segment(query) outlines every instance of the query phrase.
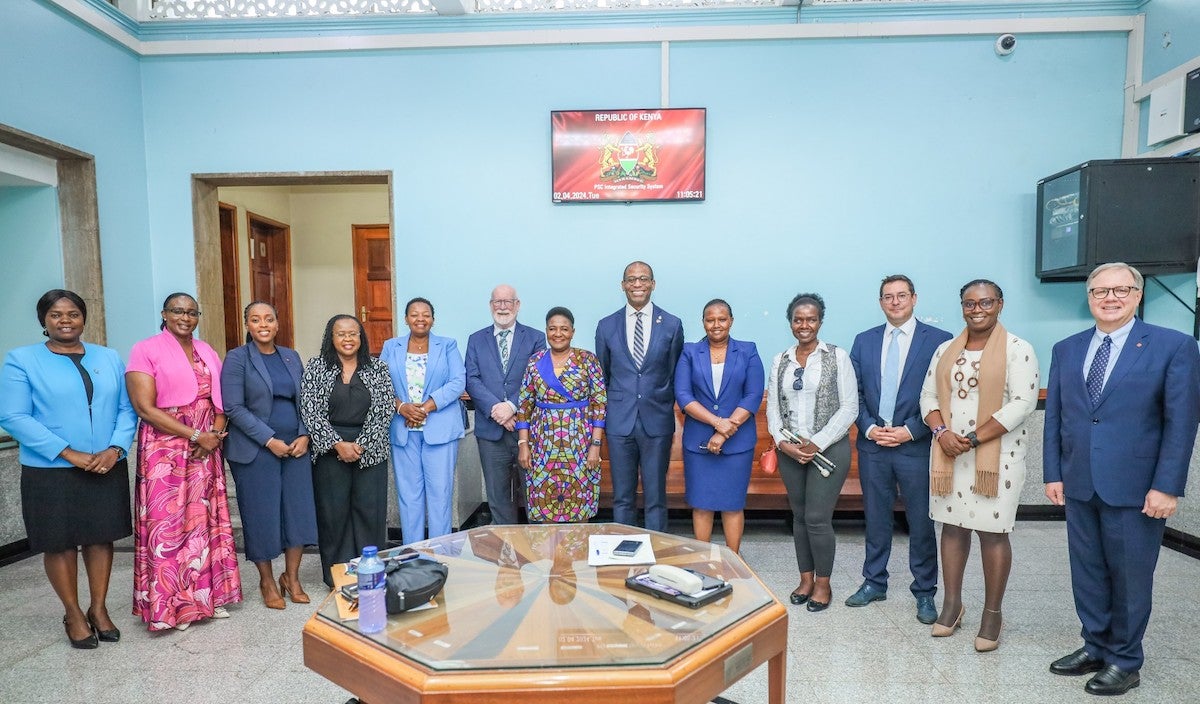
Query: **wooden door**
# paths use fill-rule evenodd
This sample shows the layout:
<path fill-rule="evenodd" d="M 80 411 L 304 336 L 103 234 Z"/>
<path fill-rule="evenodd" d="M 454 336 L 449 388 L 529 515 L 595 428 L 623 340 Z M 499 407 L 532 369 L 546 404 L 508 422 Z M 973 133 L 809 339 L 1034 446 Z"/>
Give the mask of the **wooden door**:
<path fill-rule="evenodd" d="M 224 312 L 224 338 L 226 351 L 231 350 L 241 345 L 243 341 L 239 283 L 238 246 L 236 219 L 236 207 L 223 203 L 218 203 L 219 215 L 219 232 L 221 255 L 222 296 Z"/>
<path fill-rule="evenodd" d="M 388 225 L 353 225 L 353 259 L 356 312 L 366 329 L 372 355 L 379 355 L 384 341 L 394 335 L 393 314 L 393 297 L 392 258 L 390 238 L 390 229 Z"/>
<path fill-rule="evenodd" d="M 290 249 L 290 226 L 252 213 L 247 212 L 250 253 L 251 295 L 253 300 L 271 303 L 278 310 L 279 329 L 276 339 L 277 344 L 287 347 L 294 347 L 291 292 Z"/>

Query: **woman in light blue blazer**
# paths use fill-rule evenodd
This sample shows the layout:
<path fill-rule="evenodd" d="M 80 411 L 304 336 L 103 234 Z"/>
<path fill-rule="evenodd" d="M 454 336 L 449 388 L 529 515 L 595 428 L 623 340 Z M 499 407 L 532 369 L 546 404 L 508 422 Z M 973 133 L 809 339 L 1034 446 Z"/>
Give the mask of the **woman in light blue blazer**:
<path fill-rule="evenodd" d="M 722 528 L 727 546 L 735 552 L 739 551 L 744 524 L 744 510 L 757 434 L 754 417 L 762 402 L 765 383 L 763 365 L 754 343 L 734 340 L 729 335 L 733 320 L 730 304 L 722 299 L 714 299 L 705 305 L 701 316 L 706 338 L 697 342 L 685 344 L 676 368 L 674 382 L 676 401 L 685 415 L 682 442 L 687 502 L 693 509 L 693 529 L 697 540 L 710 541 L 715 511 L 720 511 Z"/>
<path fill-rule="evenodd" d="M 72 648 L 95 649 L 99 641 L 117 642 L 121 634 L 107 612 L 105 603 L 113 558 L 113 541 L 131 535 L 130 495 L 126 452 L 133 439 L 137 420 L 126 391 L 123 363 L 115 350 L 81 341 L 88 311 L 83 298 L 68 290 L 54 289 L 40 297 L 35 311 L 48 341 L 10 350 L 0 371 L 0 423 L 20 444 L 22 511 L 31 551 L 44 553 L 44 565 L 50 582 L 67 612 L 62 621 Z M 90 588 L 90 604 L 85 614 L 78 601 L 77 570 L 80 545 Z"/>
<path fill-rule="evenodd" d="M 454 470 L 459 440 L 465 432 L 459 398 L 465 388 L 465 366 L 453 338 L 431 335 L 435 314 L 432 304 L 425 298 L 414 298 L 405 305 L 405 320 L 410 334 L 386 340 L 380 356 L 390 370 L 396 397 L 396 413 L 391 422 L 390 435 L 392 458 L 404 543 L 410 543 L 447 534 L 451 531 L 451 508 Z"/>
<path fill-rule="evenodd" d="M 311 602 L 299 580 L 299 569 L 304 546 L 318 544 L 308 430 L 300 416 L 299 405 L 302 368 L 301 358 L 294 350 L 274 344 L 279 325 L 275 308 L 267 302 L 253 302 L 244 309 L 247 344 L 229 351 L 221 370 L 221 390 L 229 426 L 223 452 L 237 486 L 237 500 L 242 521 L 246 559 L 254 562 L 260 577 L 260 592 L 267 608 L 284 609 L 284 596 L 289 595 L 294 603 L 305 604 Z M 285 557 L 285 567 L 276 587 L 271 561 L 282 553 Z"/>

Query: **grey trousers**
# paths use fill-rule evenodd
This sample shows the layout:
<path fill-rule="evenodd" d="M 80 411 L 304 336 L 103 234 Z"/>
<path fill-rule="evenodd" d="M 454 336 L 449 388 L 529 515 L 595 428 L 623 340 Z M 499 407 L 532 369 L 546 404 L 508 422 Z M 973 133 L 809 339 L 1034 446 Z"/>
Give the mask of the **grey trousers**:
<path fill-rule="evenodd" d="M 849 470 L 850 460 L 850 447 L 848 438 L 844 437 L 821 453 L 837 465 L 837 469 L 828 477 L 824 477 L 812 463 L 802 465 L 783 453 L 778 453 L 780 475 L 784 482 L 793 516 L 793 534 L 797 565 L 801 573 L 815 571 L 817 577 L 830 577 L 835 555 L 835 537 L 832 525 L 833 512 Z"/>

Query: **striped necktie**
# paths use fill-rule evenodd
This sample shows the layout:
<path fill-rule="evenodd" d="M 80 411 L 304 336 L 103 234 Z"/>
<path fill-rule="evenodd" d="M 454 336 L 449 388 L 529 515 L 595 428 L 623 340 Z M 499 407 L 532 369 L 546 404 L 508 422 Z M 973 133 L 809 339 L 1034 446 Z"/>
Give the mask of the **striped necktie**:
<path fill-rule="evenodd" d="M 636 319 L 634 330 L 633 351 L 633 358 L 636 366 L 640 369 L 644 360 L 645 350 L 643 321 L 644 311 L 638 311 L 635 313 Z"/>

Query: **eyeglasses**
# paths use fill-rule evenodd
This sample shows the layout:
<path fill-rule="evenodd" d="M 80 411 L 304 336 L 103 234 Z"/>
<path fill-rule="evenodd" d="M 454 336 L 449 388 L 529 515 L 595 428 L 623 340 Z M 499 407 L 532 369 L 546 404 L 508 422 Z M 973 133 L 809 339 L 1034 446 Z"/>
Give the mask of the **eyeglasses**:
<path fill-rule="evenodd" d="M 347 332 L 333 332 L 333 338 L 343 340 L 356 339 L 360 337 L 360 333 L 356 331 L 351 331 Z"/>
<path fill-rule="evenodd" d="M 199 310 L 179 308 L 169 308 L 164 311 L 175 316 L 194 318 L 198 319 L 203 314 Z"/>
<path fill-rule="evenodd" d="M 794 372 L 794 380 L 792 385 L 793 389 L 798 391 L 803 389 L 803 375 L 805 371 L 805 367 L 798 367 Z"/>
<path fill-rule="evenodd" d="M 992 310 L 999 299 L 993 298 L 987 298 L 976 301 L 974 300 L 965 300 L 961 301 L 961 306 L 964 311 L 973 311 L 977 308 L 984 311 L 988 311 Z"/>
<path fill-rule="evenodd" d="M 896 302 L 903 303 L 909 300 L 913 294 L 905 292 L 906 293 L 888 294 L 881 296 L 881 300 L 887 303 L 891 303 Z"/>
<path fill-rule="evenodd" d="M 623 282 L 627 284 L 636 284 L 634 283 L 646 284 L 653 281 L 652 277 L 645 275 L 641 275 L 639 276 L 628 276 L 624 277 Z"/>
<path fill-rule="evenodd" d="M 500 308 L 510 308 L 515 306 L 519 301 L 519 299 L 494 299 L 490 301 L 491 307 Z"/>
<path fill-rule="evenodd" d="M 1126 299 L 1132 291 L 1141 290 L 1135 286 L 1118 286 L 1116 287 L 1098 287 L 1092 288 L 1088 291 L 1092 298 L 1099 300 L 1107 298 L 1110 293 L 1118 299 Z"/>

